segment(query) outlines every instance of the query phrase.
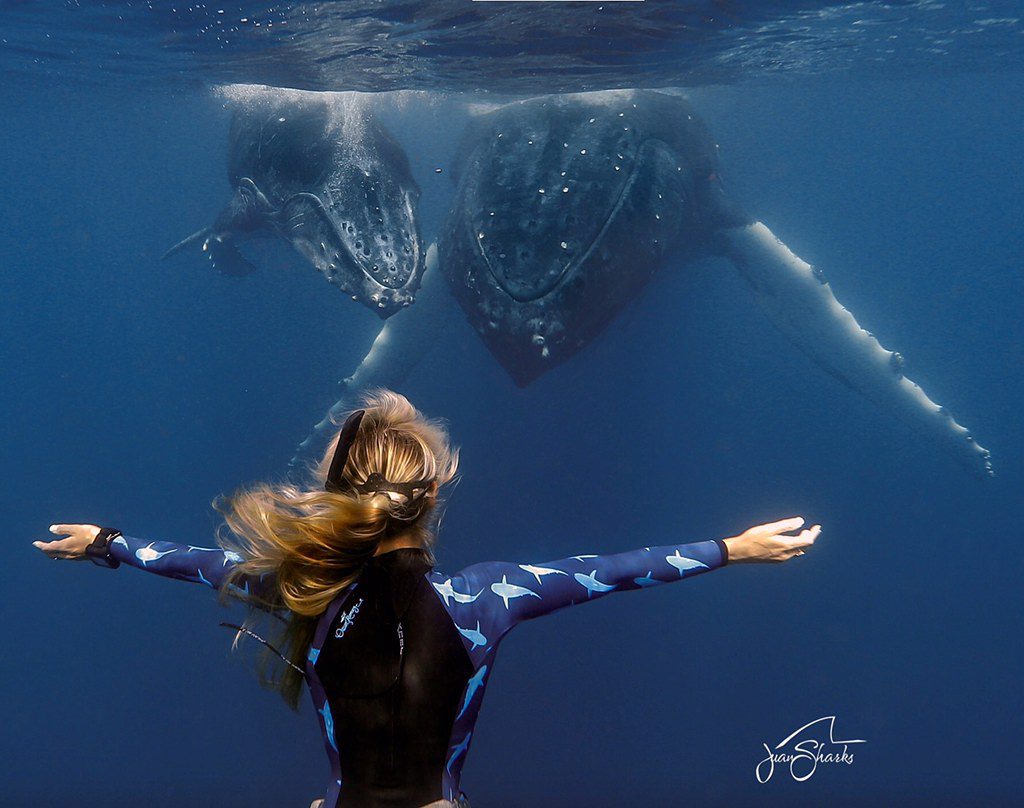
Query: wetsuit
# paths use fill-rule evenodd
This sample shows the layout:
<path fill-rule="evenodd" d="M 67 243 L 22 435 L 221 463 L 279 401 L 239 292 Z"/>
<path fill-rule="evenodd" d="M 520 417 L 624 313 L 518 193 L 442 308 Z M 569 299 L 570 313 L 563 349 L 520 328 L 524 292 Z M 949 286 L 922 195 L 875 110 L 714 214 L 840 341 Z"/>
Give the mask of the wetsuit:
<path fill-rule="evenodd" d="M 574 556 L 538 565 L 497 562 L 477 563 L 451 575 L 434 570 L 429 552 L 407 547 L 378 555 L 366 564 L 358 579 L 336 598 L 319 620 L 306 665 L 306 677 L 321 726 L 332 772 L 325 808 L 415 808 L 441 799 L 461 801 L 460 776 L 500 639 L 517 623 L 575 604 L 593 601 L 611 592 L 636 589 L 688 578 L 724 565 L 729 560 L 724 542 L 718 540 L 647 548 L 616 554 Z M 242 559 L 230 551 L 116 536 L 109 547 L 112 558 L 161 575 L 220 587 L 229 568 Z M 255 594 L 273 580 L 243 580 L 243 588 Z"/>

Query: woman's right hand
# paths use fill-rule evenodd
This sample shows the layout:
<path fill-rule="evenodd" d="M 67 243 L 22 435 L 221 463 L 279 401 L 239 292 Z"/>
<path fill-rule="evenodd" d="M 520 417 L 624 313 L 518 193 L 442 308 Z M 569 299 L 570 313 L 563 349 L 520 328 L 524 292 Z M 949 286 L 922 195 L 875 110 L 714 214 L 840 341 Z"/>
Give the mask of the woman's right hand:
<path fill-rule="evenodd" d="M 821 530 L 820 524 L 801 531 L 795 535 L 784 535 L 799 530 L 804 524 L 804 518 L 794 517 L 776 522 L 753 527 L 736 537 L 724 539 L 729 554 L 728 563 L 782 562 L 803 554 L 813 545 Z"/>
<path fill-rule="evenodd" d="M 40 550 L 52 559 L 63 559 L 82 560 L 87 559 L 86 549 L 99 534 L 102 529 L 96 525 L 84 524 L 56 524 L 49 527 L 50 532 L 56 534 L 65 536 L 65 538 L 52 540 L 48 542 L 38 541 L 33 542 L 33 546 Z"/>

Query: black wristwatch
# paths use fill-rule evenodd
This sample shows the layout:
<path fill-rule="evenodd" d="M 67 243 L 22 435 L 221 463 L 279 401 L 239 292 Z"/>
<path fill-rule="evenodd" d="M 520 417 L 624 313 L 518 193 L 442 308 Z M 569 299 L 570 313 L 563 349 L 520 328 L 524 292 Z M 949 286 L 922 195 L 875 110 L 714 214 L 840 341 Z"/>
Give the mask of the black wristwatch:
<path fill-rule="evenodd" d="M 85 554 L 97 565 L 113 569 L 119 567 L 121 562 L 110 555 L 110 545 L 113 540 L 122 535 L 120 531 L 103 527 L 92 543 L 85 548 Z"/>

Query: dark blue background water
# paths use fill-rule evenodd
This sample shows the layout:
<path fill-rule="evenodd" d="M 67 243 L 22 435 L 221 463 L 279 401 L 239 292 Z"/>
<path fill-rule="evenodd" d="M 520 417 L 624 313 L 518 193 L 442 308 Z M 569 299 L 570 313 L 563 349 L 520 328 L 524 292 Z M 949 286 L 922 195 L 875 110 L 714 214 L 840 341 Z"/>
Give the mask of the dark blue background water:
<path fill-rule="evenodd" d="M 773 330 L 730 265 L 666 266 L 644 296 L 583 354 L 524 391 L 515 388 L 460 319 L 402 390 L 429 413 L 446 416 L 463 451 L 463 480 L 451 500 L 439 544 L 442 569 L 491 558 L 530 560 L 735 534 L 751 524 L 799 513 L 825 526 L 813 554 L 783 566 L 732 567 L 685 584 L 616 597 L 523 626 L 506 639 L 462 782 L 476 805 L 1011 804 L 1022 799 L 1020 490 L 1024 470 L 1022 280 L 1021 74 L 999 71 L 888 82 L 835 75 L 695 90 L 694 102 L 720 142 L 729 188 L 798 254 L 826 269 L 839 298 L 887 345 L 906 354 L 911 374 L 993 450 L 998 477 L 979 481 L 816 368 Z M 373 339 L 377 318 L 339 294 L 283 247 L 261 250 L 259 274 L 241 280 L 221 277 L 196 258 L 159 263 L 162 249 L 211 219 L 226 197 L 223 103 L 205 91 L 82 84 L 8 75 L 0 91 L 5 116 L 0 161 L 0 326 L 5 564 L 2 606 L 0 804 L 16 806 L 304 806 L 324 789 L 326 762 L 311 709 L 296 716 L 257 683 L 216 622 L 227 617 L 208 590 L 141 574 L 49 561 L 30 546 L 52 522 L 97 521 L 143 536 L 207 543 L 216 523 L 208 501 L 242 482 L 281 475 L 292 450 Z M 390 117 L 424 189 L 424 235 L 435 234 L 451 192 L 446 166 L 457 101 L 419 102 Z M 852 767 L 826 767 L 802 784 L 780 773 L 764 786 L 753 775 L 765 749 L 808 721 L 835 713 L 839 737 L 865 738 Z"/>

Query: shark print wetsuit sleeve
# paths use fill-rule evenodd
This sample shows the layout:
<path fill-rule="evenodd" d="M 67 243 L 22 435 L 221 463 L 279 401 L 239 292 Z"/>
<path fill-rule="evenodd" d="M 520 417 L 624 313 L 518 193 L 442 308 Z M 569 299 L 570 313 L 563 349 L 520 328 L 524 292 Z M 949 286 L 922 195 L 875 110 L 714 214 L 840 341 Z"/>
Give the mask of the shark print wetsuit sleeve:
<path fill-rule="evenodd" d="M 215 589 L 221 589 L 229 570 L 243 559 L 237 553 L 216 547 L 210 548 L 165 541 L 148 541 L 121 534 L 112 540 L 109 549 L 110 556 L 117 560 L 151 573 L 180 580 L 204 584 Z M 241 592 L 259 597 L 272 594 L 273 582 L 268 575 L 261 580 L 251 578 L 243 579 Z"/>
<path fill-rule="evenodd" d="M 582 554 L 539 564 L 499 562 L 477 563 L 449 576 L 439 571 L 431 571 L 428 577 L 462 639 L 474 670 L 461 696 L 450 739 L 443 775 L 443 792 L 446 798 L 455 799 L 460 795 L 459 782 L 486 684 L 501 638 L 519 622 L 554 612 L 567 606 L 594 601 L 612 592 L 632 590 L 683 580 L 725 565 L 728 560 L 727 547 L 721 539 L 691 543 L 650 547 L 609 555 Z"/>
<path fill-rule="evenodd" d="M 612 592 L 638 589 L 688 578 L 723 565 L 727 562 L 727 551 L 721 539 L 684 544 L 649 547 L 615 554 L 601 555 L 582 554 L 540 564 L 519 564 L 507 562 L 487 562 L 470 565 L 437 588 L 440 595 L 453 606 L 452 613 L 465 637 L 470 631 L 481 635 L 476 638 L 484 647 L 494 642 L 519 622 L 553 612 L 568 606 L 592 601 Z"/>

